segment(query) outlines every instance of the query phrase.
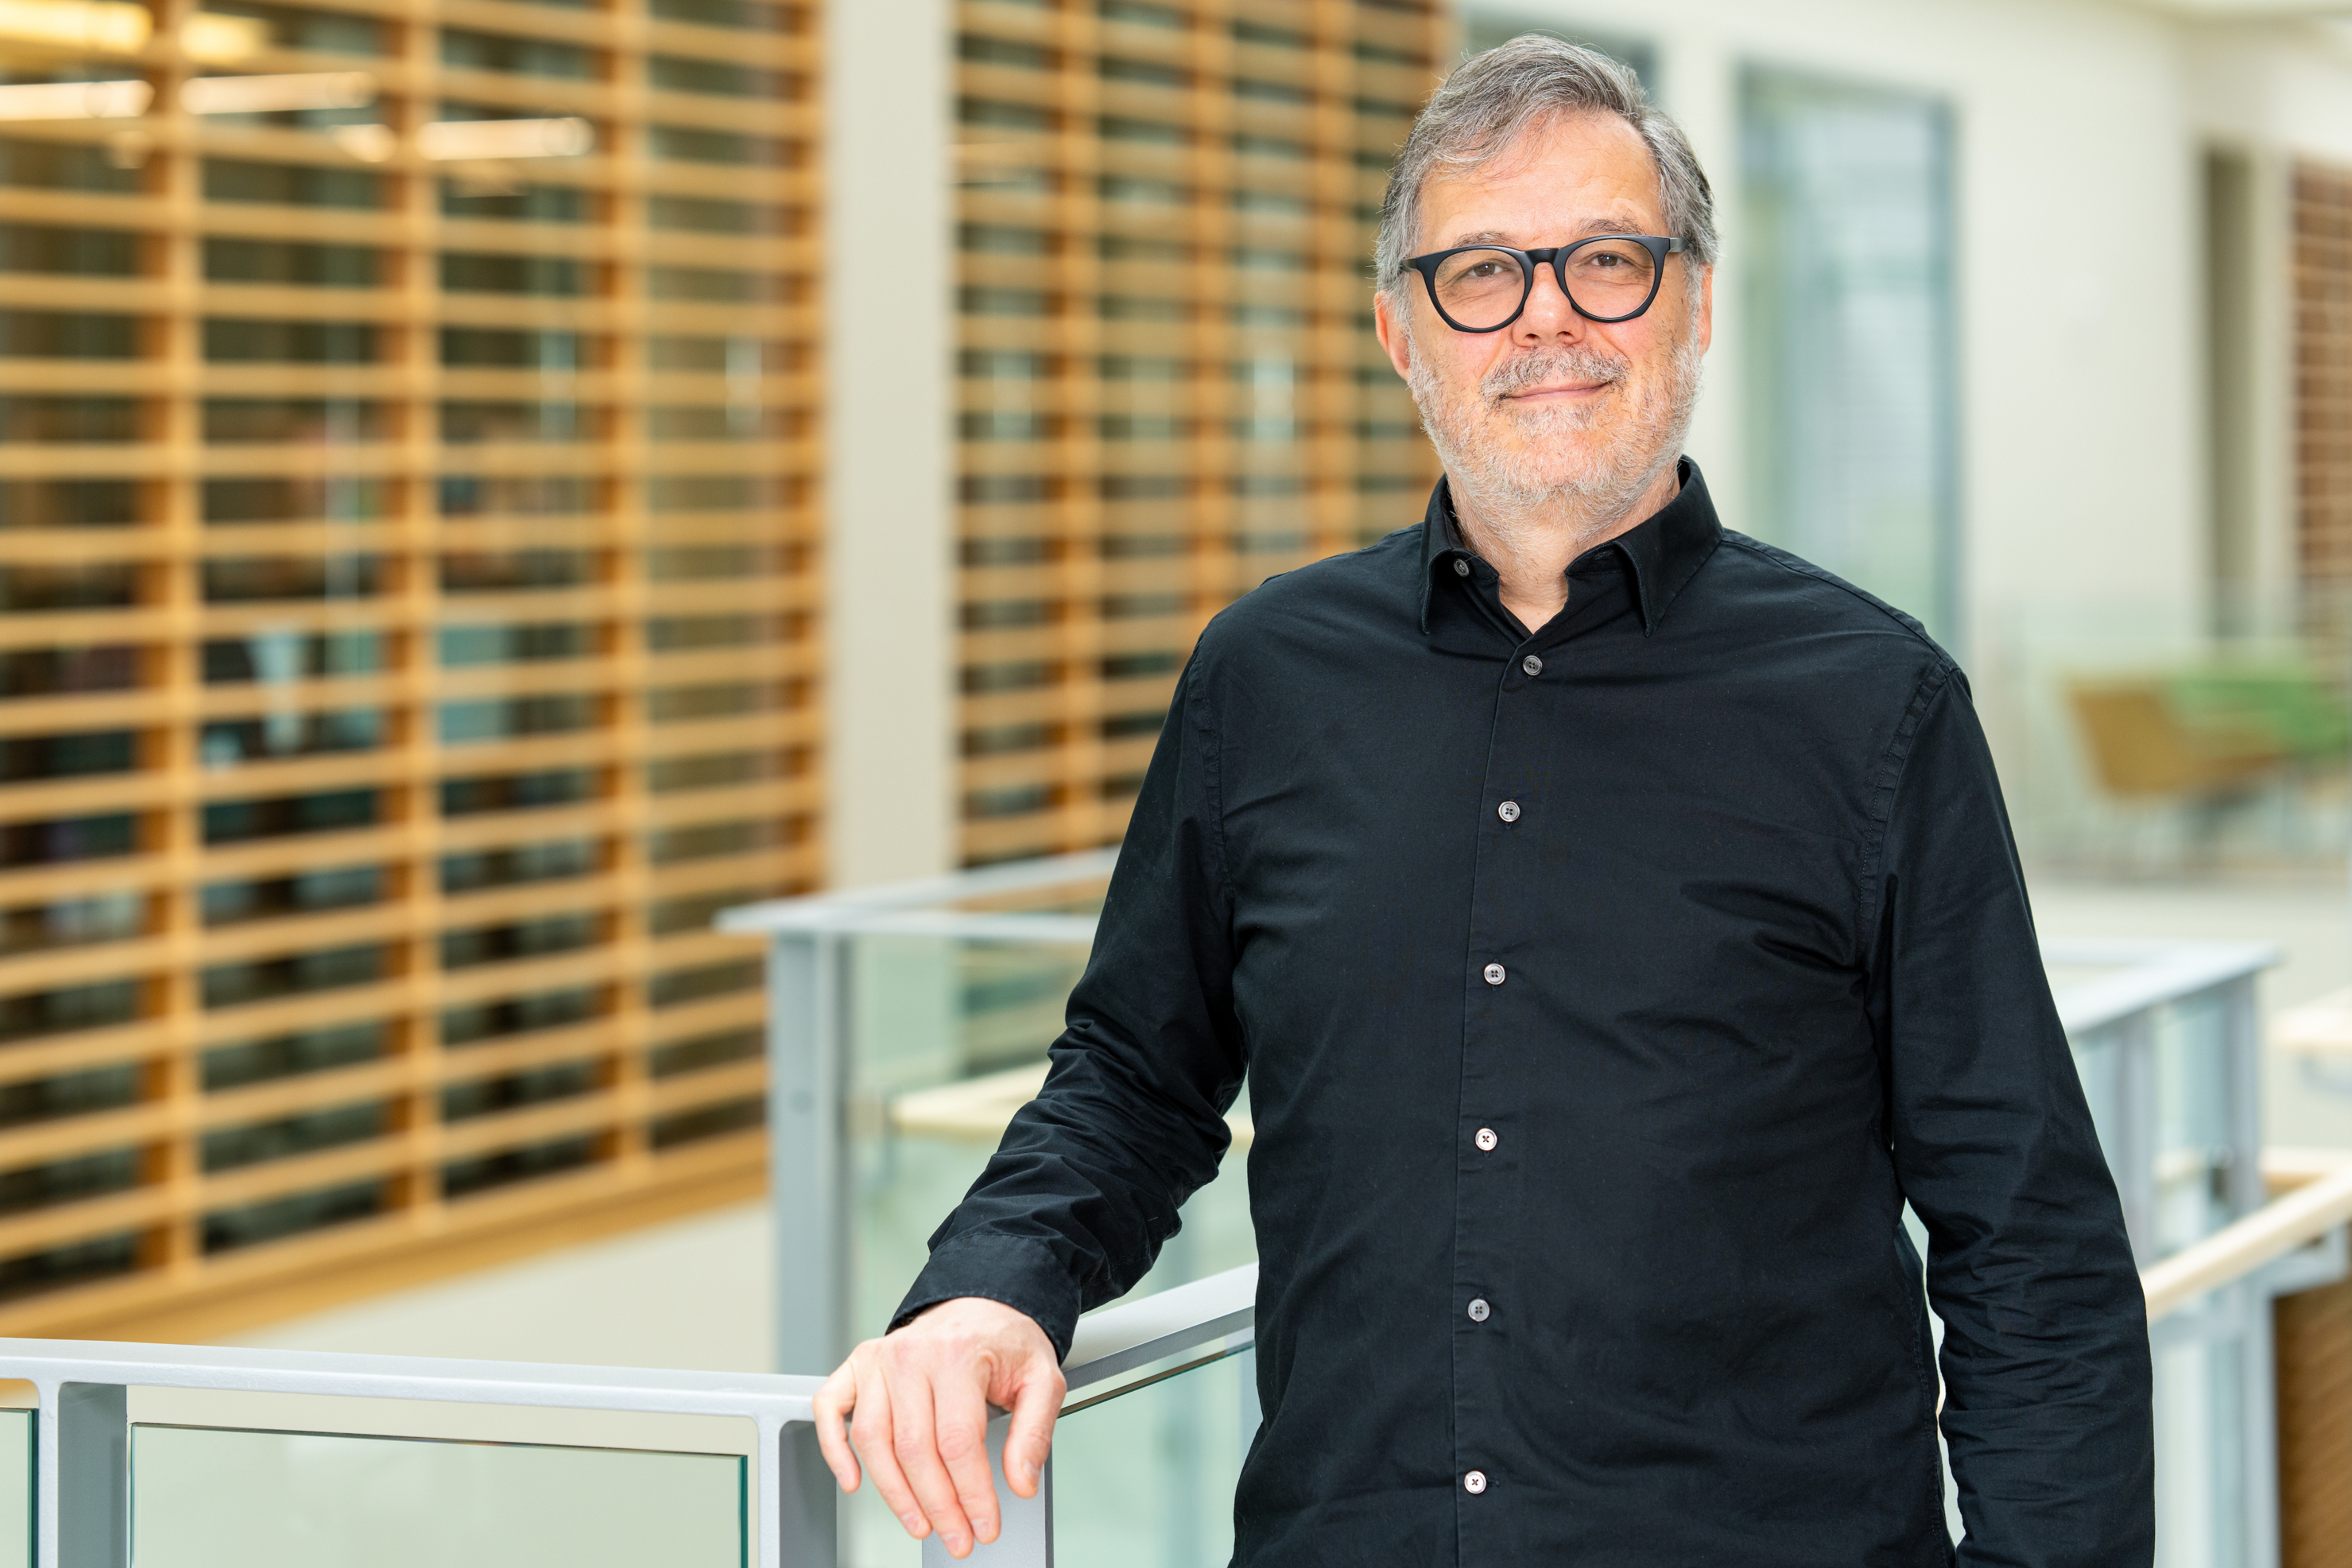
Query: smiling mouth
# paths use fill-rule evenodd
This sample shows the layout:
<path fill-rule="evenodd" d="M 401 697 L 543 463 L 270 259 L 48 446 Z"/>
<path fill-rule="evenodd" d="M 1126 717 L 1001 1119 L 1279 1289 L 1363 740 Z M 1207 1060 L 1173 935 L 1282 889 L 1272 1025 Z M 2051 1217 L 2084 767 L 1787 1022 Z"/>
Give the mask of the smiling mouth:
<path fill-rule="evenodd" d="M 1598 382 L 1542 386 L 1505 394 L 1504 401 L 1526 401 L 1559 397 L 1580 397 L 1603 391 L 1614 383 L 1600 382 Z"/>

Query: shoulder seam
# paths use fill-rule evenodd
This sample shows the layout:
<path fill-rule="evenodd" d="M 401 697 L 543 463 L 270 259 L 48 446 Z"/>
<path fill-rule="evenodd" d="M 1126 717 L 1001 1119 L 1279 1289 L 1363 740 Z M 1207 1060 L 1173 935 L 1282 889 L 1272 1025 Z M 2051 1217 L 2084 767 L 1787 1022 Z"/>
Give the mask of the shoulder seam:
<path fill-rule="evenodd" d="M 1856 961 L 1866 962 L 1883 899 L 1885 848 L 1894 810 L 1920 730 L 1928 713 L 1950 685 L 1957 668 L 1948 657 L 1923 672 L 1867 786 L 1867 808 L 1857 893 Z"/>
<path fill-rule="evenodd" d="M 1223 811 L 1222 783 L 1222 733 L 1209 711 L 1209 672 L 1203 667 L 1199 682 L 1187 682 L 1187 705 L 1194 710 L 1189 716 L 1201 737 L 1202 786 L 1207 808 L 1207 823 L 1212 836 L 1217 883 L 1230 910 L 1237 902 L 1230 869 Z M 1195 644 L 1194 661 L 1213 658 L 1205 633 Z"/>

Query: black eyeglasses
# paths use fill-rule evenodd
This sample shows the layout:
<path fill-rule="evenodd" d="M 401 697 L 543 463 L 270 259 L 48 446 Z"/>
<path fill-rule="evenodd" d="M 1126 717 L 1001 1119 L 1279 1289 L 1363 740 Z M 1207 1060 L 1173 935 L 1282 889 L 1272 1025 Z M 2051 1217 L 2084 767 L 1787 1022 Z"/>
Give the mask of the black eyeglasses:
<path fill-rule="evenodd" d="M 1651 307 L 1660 287 L 1665 256 L 1685 250 L 1683 238 L 1604 234 L 1561 247 L 1525 250 L 1493 245 L 1461 246 L 1407 259 L 1407 266 L 1421 273 L 1440 318 L 1457 331 L 1482 333 L 1499 331 L 1519 319 L 1530 297 L 1538 266 L 1549 262 L 1560 290 L 1579 314 L 1597 323 L 1611 324 L 1639 318 Z"/>

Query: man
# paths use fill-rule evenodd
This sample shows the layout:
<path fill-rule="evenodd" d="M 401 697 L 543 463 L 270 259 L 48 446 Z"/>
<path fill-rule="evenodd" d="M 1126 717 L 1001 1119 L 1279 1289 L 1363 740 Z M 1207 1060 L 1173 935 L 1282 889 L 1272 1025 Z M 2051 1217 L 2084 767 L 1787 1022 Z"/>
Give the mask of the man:
<path fill-rule="evenodd" d="M 982 1434 L 989 1403 L 1013 1410 L 1005 1479 L 1031 1496 L 1045 1455 L 1075 1316 L 1133 1285 L 1226 1146 L 1223 1114 L 1247 1072 L 1257 1134 L 1248 1169 L 1262 1266 L 1256 1329 L 1262 1424 L 1236 1497 L 1237 1564 L 1921 1565 L 1950 1563 L 1937 1445 L 1939 1390 L 1917 1259 L 1898 1223 L 1906 1198 L 1931 1238 L 1926 1291 L 1944 1322 L 1941 1406 L 1972 1564 L 2118 1568 L 2152 1560 L 2150 1372 L 2141 1296 L 2116 1201 L 2048 993 L 1993 772 L 1958 670 L 1911 620 L 1802 561 L 1720 528 L 1697 468 L 1679 456 L 1709 338 L 1714 237 L 1708 186 L 1682 135 L 1605 57 L 1527 37 L 1459 68 L 1422 113 L 1391 177 L 1379 253 L 1379 337 L 1412 388 L 1446 471 L 1420 528 L 1268 582 L 1213 622 L 1179 685 L 1046 1084 L 948 1222 L 889 1335 L 859 1347 L 817 1400 L 821 1436 L 845 1488 L 865 1465 L 908 1528 L 964 1554 L 999 1517 Z"/>

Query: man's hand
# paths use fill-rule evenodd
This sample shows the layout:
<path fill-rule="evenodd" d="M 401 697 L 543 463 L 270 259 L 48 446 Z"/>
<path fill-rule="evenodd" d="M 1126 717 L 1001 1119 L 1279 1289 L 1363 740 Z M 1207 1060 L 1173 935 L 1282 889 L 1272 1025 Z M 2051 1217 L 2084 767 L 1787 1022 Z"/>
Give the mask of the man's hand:
<path fill-rule="evenodd" d="M 958 1298 L 930 1307 L 897 1331 L 858 1346 L 814 1398 L 815 1423 L 824 1456 L 845 1492 L 857 1490 L 861 1455 L 878 1489 L 911 1536 L 920 1540 L 935 1529 L 952 1558 L 997 1539 L 1001 1517 L 985 1445 L 990 1406 L 1011 1411 L 1011 1427 L 1003 1448 L 1005 1479 L 1018 1497 L 1035 1496 L 1066 1386 L 1053 1345 L 1034 1321 L 1017 1310 L 982 1298 Z"/>

